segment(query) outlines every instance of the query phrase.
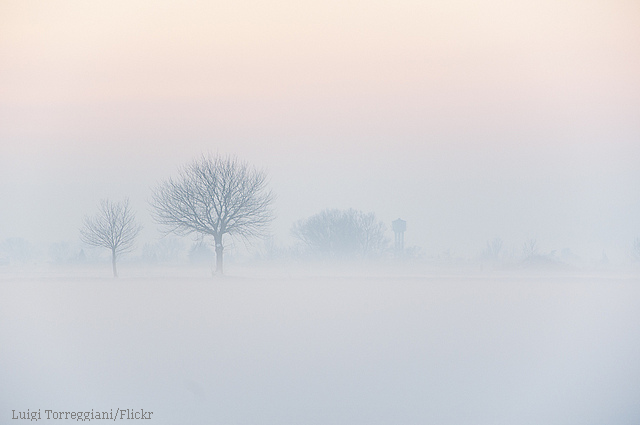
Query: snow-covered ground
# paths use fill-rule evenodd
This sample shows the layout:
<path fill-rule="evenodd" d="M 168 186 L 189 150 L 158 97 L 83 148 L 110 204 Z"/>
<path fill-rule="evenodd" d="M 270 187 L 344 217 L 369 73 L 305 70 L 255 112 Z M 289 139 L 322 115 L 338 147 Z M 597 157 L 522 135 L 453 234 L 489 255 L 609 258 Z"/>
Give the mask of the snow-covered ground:
<path fill-rule="evenodd" d="M 58 276 L 3 276 L 0 280 L 0 423 L 13 423 L 11 413 L 39 410 L 44 423 L 78 423 L 71 420 L 45 421 L 45 410 L 99 412 L 123 409 L 153 411 L 152 424 L 492 424 L 545 424 L 640 424 L 640 279 L 634 277 L 518 276 L 398 277 L 237 277 L 217 278 L 192 276 L 99 278 L 87 276 Z"/>

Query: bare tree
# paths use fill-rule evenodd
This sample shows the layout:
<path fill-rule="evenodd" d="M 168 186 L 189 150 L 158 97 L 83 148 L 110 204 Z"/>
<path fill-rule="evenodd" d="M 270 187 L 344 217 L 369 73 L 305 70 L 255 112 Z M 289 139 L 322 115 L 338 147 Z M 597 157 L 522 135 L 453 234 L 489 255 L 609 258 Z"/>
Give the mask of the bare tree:
<path fill-rule="evenodd" d="M 93 217 L 85 217 L 83 226 L 80 230 L 82 241 L 89 245 L 107 248 L 111 250 L 112 256 L 112 267 L 114 277 L 118 277 L 116 265 L 117 257 L 132 250 L 134 246 L 135 239 L 142 228 L 136 221 L 134 212 L 131 210 L 128 198 L 121 202 L 113 202 L 106 199 L 101 201 L 98 213 Z"/>
<path fill-rule="evenodd" d="M 348 257 L 359 256 L 364 257 L 379 254 L 383 251 L 388 242 L 384 235 L 385 224 L 377 220 L 374 213 L 365 213 L 352 209 L 347 210 L 327 209 L 306 219 L 296 222 L 292 229 L 292 234 L 306 245 L 316 254 L 332 257 Z"/>
<path fill-rule="evenodd" d="M 166 227 L 168 232 L 173 232 L 179 235 L 196 234 L 213 237 L 215 243 L 216 261 L 216 274 L 223 274 L 223 235 L 237 236 L 247 239 L 251 237 L 264 236 L 267 225 L 273 220 L 273 214 L 270 208 L 274 198 L 272 192 L 267 189 L 266 173 L 249 166 L 247 163 L 230 156 L 204 155 L 180 169 L 178 178 L 170 178 L 158 186 L 154 191 L 151 204 L 155 211 L 154 217 L 158 223 Z"/>
<path fill-rule="evenodd" d="M 28 263 L 34 260 L 39 256 L 36 248 L 31 243 L 24 239 L 15 237 L 6 239 L 0 243 L 0 262 L 6 264 L 14 262 L 23 263 Z"/>
<path fill-rule="evenodd" d="M 537 240 L 535 239 L 528 239 L 523 246 L 523 255 L 525 259 L 527 258 L 531 258 L 537 255 L 538 249 Z"/>

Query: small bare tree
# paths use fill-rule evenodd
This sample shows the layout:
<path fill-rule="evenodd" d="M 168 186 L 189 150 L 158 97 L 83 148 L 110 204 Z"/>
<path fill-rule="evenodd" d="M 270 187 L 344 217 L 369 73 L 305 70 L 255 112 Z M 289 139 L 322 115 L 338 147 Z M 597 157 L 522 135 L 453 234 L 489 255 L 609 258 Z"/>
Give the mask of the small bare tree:
<path fill-rule="evenodd" d="M 136 221 L 134 212 L 131 210 L 128 198 L 121 202 L 113 202 L 106 199 L 101 201 L 98 213 L 93 217 L 85 217 L 83 226 L 80 230 L 82 241 L 89 245 L 107 248 L 111 250 L 112 256 L 112 266 L 114 278 L 118 277 L 116 265 L 117 257 L 132 250 L 134 246 L 135 239 L 142 228 Z"/>
<path fill-rule="evenodd" d="M 535 239 L 529 239 L 523 246 L 523 255 L 525 259 L 533 257 L 537 255 L 538 249 L 537 240 Z"/>
<path fill-rule="evenodd" d="M 258 236 L 264 236 L 267 225 L 272 221 L 273 215 L 270 207 L 275 196 L 267 188 L 266 172 L 254 168 L 234 157 L 215 155 L 204 155 L 180 169 L 178 178 L 170 178 L 158 186 L 154 191 L 151 204 L 155 211 L 154 217 L 158 223 L 166 227 L 167 231 L 182 235 L 195 233 L 201 236 L 210 236 L 214 238 L 216 257 L 216 274 L 223 274 L 223 235 L 238 236 L 246 239 Z"/>

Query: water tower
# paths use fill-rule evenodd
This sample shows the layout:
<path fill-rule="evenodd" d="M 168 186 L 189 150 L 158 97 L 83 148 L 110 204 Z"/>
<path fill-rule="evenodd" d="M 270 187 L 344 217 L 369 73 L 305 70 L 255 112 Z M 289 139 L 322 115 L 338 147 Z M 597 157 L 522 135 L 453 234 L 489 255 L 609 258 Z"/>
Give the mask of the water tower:
<path fill-rule="evenodd" d="M 402 254 L 404 250 L 404 233 L 406 229 L 406 221 L 399 218 L 392 222 L 392 228 L 395 235 L 395 250 L 397 254 Z"/>

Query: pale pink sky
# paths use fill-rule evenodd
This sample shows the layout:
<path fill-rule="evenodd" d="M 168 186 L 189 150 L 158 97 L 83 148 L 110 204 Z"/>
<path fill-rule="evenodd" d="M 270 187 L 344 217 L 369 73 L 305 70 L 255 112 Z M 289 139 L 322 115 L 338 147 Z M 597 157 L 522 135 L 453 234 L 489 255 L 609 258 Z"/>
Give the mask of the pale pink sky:
<path fill-rule="evenodd" d="M 534 236 L 549 250 L 583 245 L 588 252 L 622 248 L 640 234 L 640 77 L 640 3 L 633 1 L 352 1 L 46 1 L 6 0 L 0 3 L 0 239 L 19 235 L 35 241 L 76 240 L 79 223 L 101 197 L 131 196 L 144 217 L 150 185 L 174 172 L 177 166 L 205 150 L 233 153 L 269 169 L 278 199 L 275 232 L 284 239 L 292 222 L 330 206 L 374 211 L 387 222 L 401 216 L 410 222 L 408 240 L 433 252 L 454 247 L 470 253 L 482 248 L 487 239 L 498 236 L 515 244 Z"/>

